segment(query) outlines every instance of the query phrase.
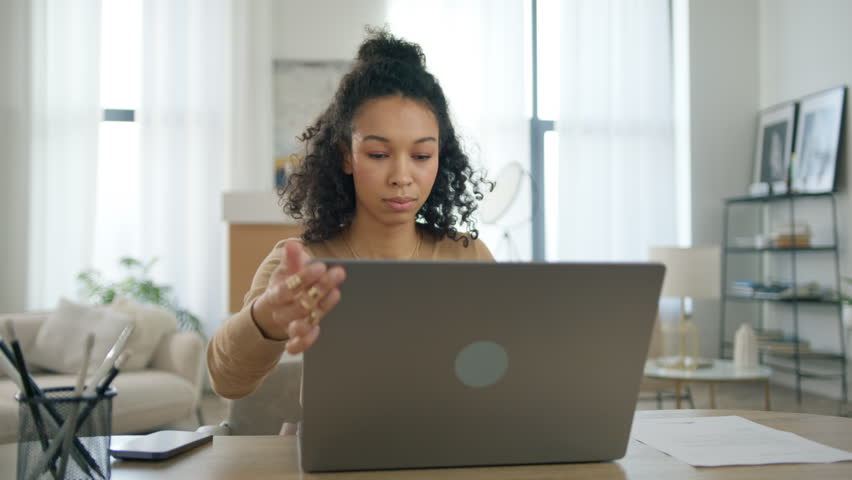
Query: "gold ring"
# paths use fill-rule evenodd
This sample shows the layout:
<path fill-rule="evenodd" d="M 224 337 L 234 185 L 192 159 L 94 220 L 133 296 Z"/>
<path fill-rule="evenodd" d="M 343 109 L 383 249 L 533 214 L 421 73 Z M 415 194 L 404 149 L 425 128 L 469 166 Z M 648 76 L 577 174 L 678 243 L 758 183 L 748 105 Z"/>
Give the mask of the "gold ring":
<path fill-rule="evenodd" d="M 314 306 L 307 298 L 303 297 L 300 296 L 299 301 L 300 305 L 307 311 L 313 310 Z"/>
<path fill-rule="evenodd" d="M 315 311 L 312 310 L 309 314 L 307 319 L 309 324 L 312 326 L 316 326 L 318 324 L 319 318 L 319 313 Z"/>
<path fill-rule="evenodd" d="M 312 286 L 307 292 L 307 295 L 311 298 L 315 300 L 321 296 L 321 292 L 320 291 L 316 286 Z"/>
<path fill-rule="evenodd" d="M 298 288 L 302 285 L 302 280 L 298 274 L 296 274 L 289 277 L 285 280 L 285 284 L 290 291 L 294 290 Z"/>

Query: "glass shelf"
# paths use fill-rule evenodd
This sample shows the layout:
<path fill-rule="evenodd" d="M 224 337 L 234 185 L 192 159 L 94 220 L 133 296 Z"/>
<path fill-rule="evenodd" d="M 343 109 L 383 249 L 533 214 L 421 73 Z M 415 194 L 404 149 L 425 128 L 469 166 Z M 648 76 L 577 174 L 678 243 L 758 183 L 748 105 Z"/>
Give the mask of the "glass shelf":
<path fill-rule="evenodd" d="M 744 196 L 725 199 L 725 202 L 729 204 L 736 203 L 770 202 L 788 199 L 813 198 L 832 196 L 834 192 L 827 192 L 823 193 L 796 193 L 779 195 L 759 196 Z"/>
<path fill-rule="evenodd" d="M 797 355 L 803 360 L 817 360 L 838 361 L 842 361 L 846 358 L 841 354 L 829 352 L 811 351 L 806 352 L 801 352 Z M 784 353 L 786 352 L 769 351 L 765 349 L 759 349 L 759 353 L 769 357 L 776 357 L 789 360 L 793 360 L 796 355 L 794 352 Z M 725 341 L 724 343 L 726 348 L 733 349 L 734 344 L 730 341 Z"/>
<path fill-rule="evenodd" d="M 730 300 L 748 302 L 766 302 L 785 303 L 789 304 L 796 303 L 817 304 L 822 305 L 837 305 L 841 302 L 836 299 L 817 299 L 808 297 L 793 299 L 795 298 L 782 298 L 778 299 L 749 297 L 731 294 L 730 293 L 726 295 L 726 299 Z"/>
<path fill-rule="evenodd" d="M 770 282 L 771 275 L 765 268 L 765 263 L 788 258 L 808 263 L 833 259 L 834 272 L 824 271 L 819 284 L 827 284 L 829 274 L 835 277 L 834 288 L 840 288 L 838 226 L 838 215 L 834 192 L 812 193 L 793 193 L 759 196 L 742 196 L 724 199 L 722 262 L 721 306 L 719 332 L 719 357 L 730 358 L 733 352 L 730 331 L 726 336 L 727 321 L 735 303 L 748 303 L 765 307 L 772 304 L 787 304 L 782 309 L 792 313 L 792 324 L 779 329 L 787 337 L 801 339 L 804 344 L 809 339 L 802 334 L 806 322 L 825 319 L 823 314 L 831 310 L 816 312 L 827 305 L 837 310 L 836 321 L 842 329 L 841 301 L 837 292 L 827 288 L 805 288 L 794 267 L 784 283 L 798 288 L 777 288 L 776 282 Z M 799 345 L 804 351 L 797 352 L 787 343 L 768 344 L 759 350 L 761 363 L 781 372 L 795 375 L 797 402 L 802 403 L 802 379 L 830 380 L 840 385 L 842 404 L 848 402 L 847 373 L 847 348 L 843 338 L 838 337 L 839 347 L 814 351 L 804 345 Z M 819 219 L 833 230 L 833 237 L 822 237 L 816 242 L 800 242 L 798 246 L 792 244 L 795 237 L 780 245 L 771 241 L 770 220 L 795 224 L 817 213 L 813 210 L 803 217 L 797 204 L 800 200 L 831 216 Z M 747 258 L 757 261 L 754 282 L 732 279 L 730 267 Z M 743 227 L 731 224 L 732 213 L 738 215 L 747 211 L 751 214 L 758 213 L 756 235 L 739 237 L 737 232 L 747 235 L 753 228 L 743 233 Z M 749 309 L 758 326 L 766 328 L 766 308 Z M 779 296 L 783 292 L 799 296 L 793 297 Z M 816 256 L 810 252 L 829 252 Z M 760 285 L 767 281 L 771 285 Z"/>
<path fill-rule="evenodd" d="M 780 364 L 772 362 L 764 362 L 763 364 L 771 367 L 773 370 L 781 372 L 795 374 L 802 378 L 817 379 L 836 379 L 842 377 L 842 373 L 838 372 L 822 373 L 812 372 L 799 368 L 798 374 L 795 366 Z"/>
<path fill-rule="evenodd" d="M 726 247 L 725 251 L 732 253 L 742 253 L 765 252 L 779 252 L 802 251 L 837 251 L 837 246 L 813 246 L 811 247 Z"/>

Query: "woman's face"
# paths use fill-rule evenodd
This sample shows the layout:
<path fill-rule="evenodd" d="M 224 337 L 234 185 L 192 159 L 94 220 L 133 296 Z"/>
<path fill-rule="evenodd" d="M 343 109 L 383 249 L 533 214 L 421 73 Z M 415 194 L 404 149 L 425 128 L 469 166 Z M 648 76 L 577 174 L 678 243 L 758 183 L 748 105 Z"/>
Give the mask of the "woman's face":
<path fill-rule="evenodd" d="M 366 215 L 383 224 L 389 225 L 413 222 L 417 213 L 429 196 L 438 171 L 439 137 L 439 127 L 436 117 L 425 104 L 400 96 L 387 96 L 366 101 L 356 112 L 353 123 L 351 152 L 344 155 L 344 172 L 353 175 L 356 197 L 356 216 Z"/>

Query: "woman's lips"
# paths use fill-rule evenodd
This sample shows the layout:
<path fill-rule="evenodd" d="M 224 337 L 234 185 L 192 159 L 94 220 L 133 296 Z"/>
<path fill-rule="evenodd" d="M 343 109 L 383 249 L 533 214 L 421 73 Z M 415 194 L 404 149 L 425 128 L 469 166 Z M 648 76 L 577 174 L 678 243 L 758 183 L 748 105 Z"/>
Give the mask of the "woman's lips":
<path fill-rule="evenodd" d="M 397 211 L 404 211 L 408 210 L 415 205 L 415 199 L 406 197 L 395 197 L 393 198 L 385 199 L 383 200 L 392 210 Z"/>

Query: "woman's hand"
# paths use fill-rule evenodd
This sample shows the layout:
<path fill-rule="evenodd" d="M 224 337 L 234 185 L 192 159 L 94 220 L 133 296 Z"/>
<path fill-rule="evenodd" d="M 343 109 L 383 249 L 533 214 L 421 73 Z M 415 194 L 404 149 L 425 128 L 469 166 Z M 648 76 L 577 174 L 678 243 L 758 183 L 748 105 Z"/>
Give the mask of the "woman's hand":
<path fill-rule="evenodd" d="M 267 338 L 282 340 L 287 339 L 286 350 L 291 354 L 302 353 L 316 341 L 320 332 L 319 323 L 322 317 L 338 303 L 341 297 L 339 286 L 345 278 L 345 272 L 341 266 L 330 268 L 320 262 L 309 264 L 310 258 L 300 242 L 288 242 L 285 246 L 285 261 L 272 273 L 266 291 L 253 303 L 252 314 L 258 327 Z"/>

